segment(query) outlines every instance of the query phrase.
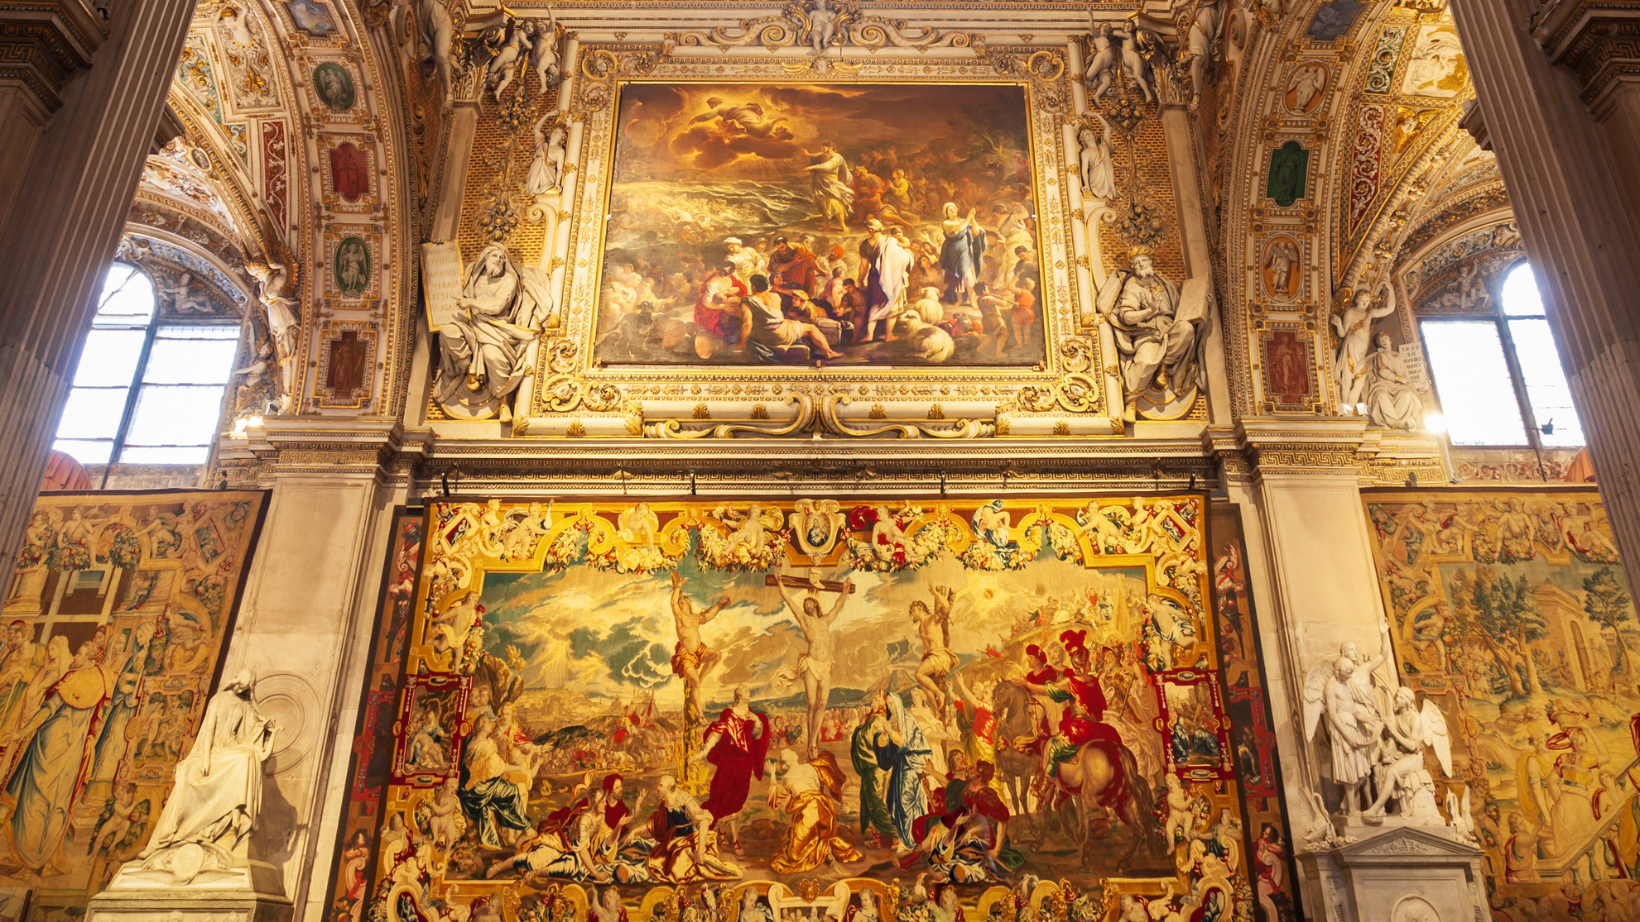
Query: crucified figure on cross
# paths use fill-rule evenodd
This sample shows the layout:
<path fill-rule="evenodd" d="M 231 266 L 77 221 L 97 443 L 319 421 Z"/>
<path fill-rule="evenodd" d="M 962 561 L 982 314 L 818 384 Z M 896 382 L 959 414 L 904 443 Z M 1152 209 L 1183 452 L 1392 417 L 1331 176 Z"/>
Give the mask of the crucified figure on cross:
<path fill-rule="evenodd" d="M 803 682 L 808 704 L 808 759 L 818 758 L 820 753 L 820 729 L 830 692 L 834 649 L 830 627 L 856 586 L 851 580 L 841 582 L 822 580 L 815 576 L 805 579 L 783 574 L 766 576 L 766 584 L 777 587 L 784 602 L 803 631 L 808 644 L 807 650 L 800 658 L 797 671 Z M 838 593 L 838 598 L 829 610 L 822 611 L 818 596 L 821 591 Z M 808 590 L 799 601 L 787 589 L 798 588 Z"/>

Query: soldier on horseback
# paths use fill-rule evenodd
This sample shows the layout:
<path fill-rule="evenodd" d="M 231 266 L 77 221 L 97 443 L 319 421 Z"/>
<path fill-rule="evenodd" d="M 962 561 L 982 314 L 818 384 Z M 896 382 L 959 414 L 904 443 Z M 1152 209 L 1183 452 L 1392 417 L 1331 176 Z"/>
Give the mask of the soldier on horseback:
<path fill-rule="evenodd" d="M 1020 682 L 1029 690 L 1065 706 L 1057 733 L 1047 741 L 1043 754 L 1042 773 L 1055 781 L 1058 793 L 1055 804 L 1076 793 L 1081 787 L 1067 785 L 1060 775 L 1059 768 L 1061 764 L 1077 757 L 1083 746 L 1092 743 L 1104 749 L 1117 775 L 1098 797 L 1102 806 L 1117 803 L 1125 789 L 1120 756 L 1125 748 L 1117 731 L 1103 720 L 1106 703 L 1099 681 L 1091 667 L 1089 651 L 1085 644 L 1086 630 L 1065 630 L 1060 638 L 1071 658 L 1071 665 L 1057 677 L 1044 682 L 1033 682 L 1032 677 L 1041 674 L 1041 669 L 1028 675 Z"/>

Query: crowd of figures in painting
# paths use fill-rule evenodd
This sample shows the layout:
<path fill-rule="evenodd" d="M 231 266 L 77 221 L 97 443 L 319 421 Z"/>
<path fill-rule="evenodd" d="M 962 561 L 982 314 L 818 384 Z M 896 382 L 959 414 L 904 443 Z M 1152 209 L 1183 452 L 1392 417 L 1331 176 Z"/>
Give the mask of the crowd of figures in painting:
<path fill-rule="evenodd" d="M 1219 682 L 1205 504 L 1198 495 L 1062 504 L 1044 501 L 847 507 L 825 499 L 748 506 L 701 503 L 440 503 L 397 522 L 329 916 L 334 920 L 618 917 L 946 919 L 977 911 L 994 918 L 1093 918 L 1106 903 L 1133 919 L 1292 919 L 1286 836 L 1278 818 L 1247 834 L 1231 742 L 1260 743 L 1233 730 Z M 1102 877 L 1148 879 L 1148 889 L 1099 888 Z M 1258 797 L 1273 797 L 1273 774 L 1263 774 Z M 1222 595 L 1241 578 L 1231 562 Z"/>

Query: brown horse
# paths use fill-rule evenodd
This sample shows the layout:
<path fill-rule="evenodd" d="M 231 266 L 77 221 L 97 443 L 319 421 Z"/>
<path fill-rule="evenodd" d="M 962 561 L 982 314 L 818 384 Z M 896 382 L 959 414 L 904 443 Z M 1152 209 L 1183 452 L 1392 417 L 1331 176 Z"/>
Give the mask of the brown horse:
<path fill-rule="evenodd" d="M 1000 741 L 1034 737 L 1040 730 L 1031 717 L 1031 695 L 1027 689 L 1006 681 L 998 681 L 992 694 L 997 724 L 996 734 L 999 744 L 995 754 L 997 772 L 1012 801 L 1011 807 L 1015 816 L 1026 817 L 1030 815 L 1030 782 L 1041 766 L 1040 756 L 1019 751 L 1012 746 L 1001 747 Z"/>
<path fill-rule="evenodd" d="M 1060 782 L 1066 789 L 1075 791 L 1059 809 L 1071 811 L 1075 824 L 1067 824 L 1081 848 L 1084 867 L 1093 868 L 1092 843 L 1088 828 L 1092 816 L 1103 807 L 1099 801 L 1115 780 L 1117 771 L 1104 747 L 1093 742 L 1082 746 L 1076 757 L 1060 764 L 1058 769 Z M 1140 774 L 1134 757 L 1127 746 L 1118 744 L 1118 758 L 1126 788 L 1108 808 L 1133 833 L 1134 843 L 1118 861 L 1118 868 L 1124 871 L 1142 846 L 1150 855 L 1159 856 L 1165 852 L 1153 816 L 1154 800 L 1149 784 Z"/>

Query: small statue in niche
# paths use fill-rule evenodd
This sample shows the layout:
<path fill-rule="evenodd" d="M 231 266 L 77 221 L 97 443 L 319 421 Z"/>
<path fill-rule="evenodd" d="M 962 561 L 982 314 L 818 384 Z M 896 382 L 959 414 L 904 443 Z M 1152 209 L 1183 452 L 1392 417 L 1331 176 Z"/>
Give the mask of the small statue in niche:
<path fill-rule="evenodd" d="M 270 756 L 279 727 L 276 722 L 263 716 L 252 698 L 256 678 L 250 670 L 241 670 L 210 700 L 191 751 L 175 768 L 175 783 L 147 847 L 133 863 L 121 871 L 143 880 L 162 881 L 177 886 L 188 886 L 202 873 L 247 867 L 241 847 L 257 822 L 261 807 L 264 764 Z"/>
<path fill-rule="evenodd" d="M 537 197 L 560 189 L 566 161 L 567 128 L 560 113 L 551 112 L 538 119 L 534 126 L 536 153 L 526 176 L 525 191 Z"/>

